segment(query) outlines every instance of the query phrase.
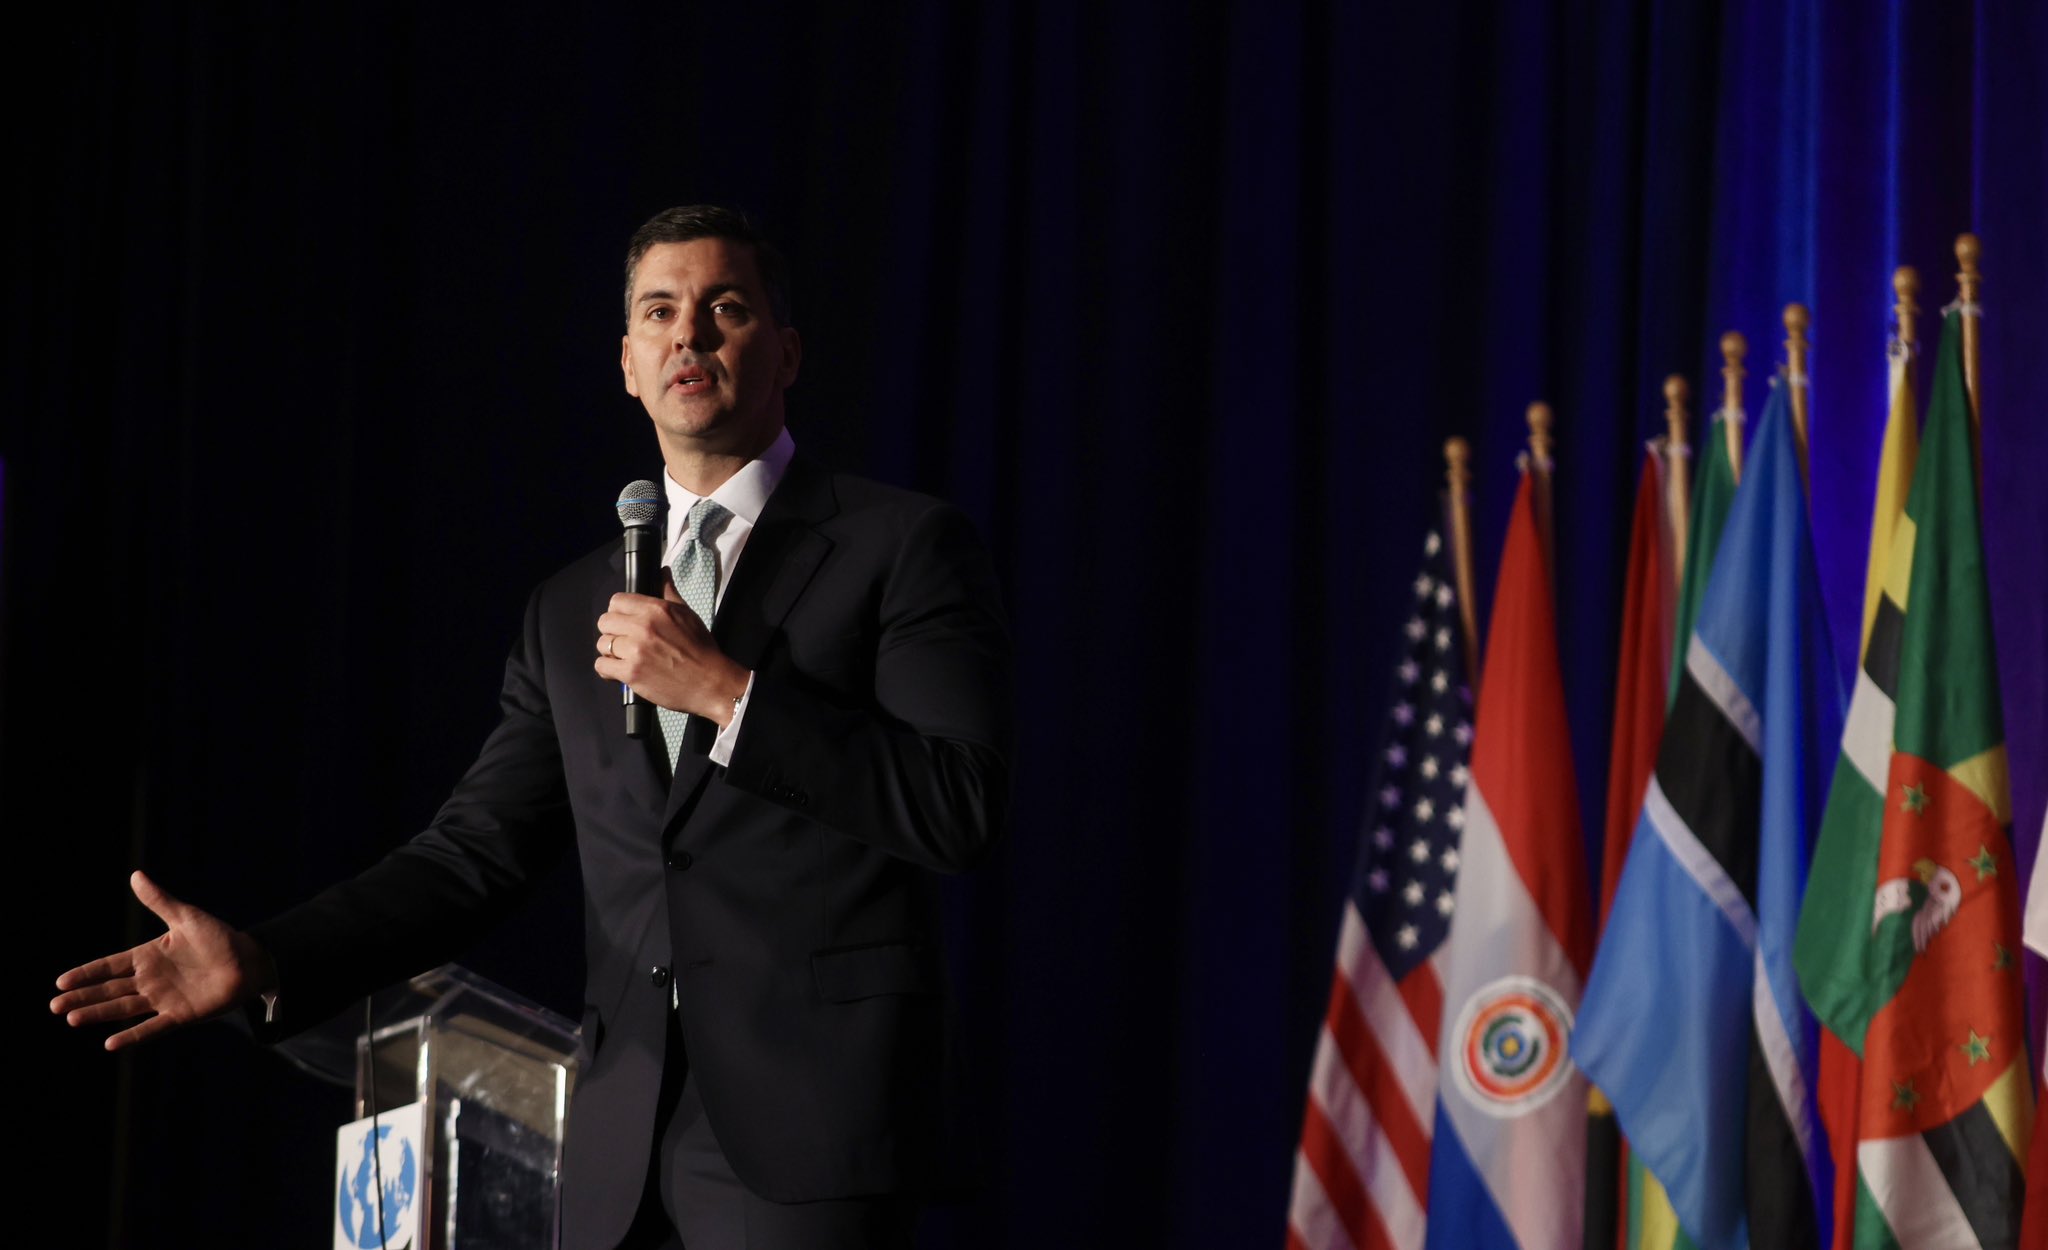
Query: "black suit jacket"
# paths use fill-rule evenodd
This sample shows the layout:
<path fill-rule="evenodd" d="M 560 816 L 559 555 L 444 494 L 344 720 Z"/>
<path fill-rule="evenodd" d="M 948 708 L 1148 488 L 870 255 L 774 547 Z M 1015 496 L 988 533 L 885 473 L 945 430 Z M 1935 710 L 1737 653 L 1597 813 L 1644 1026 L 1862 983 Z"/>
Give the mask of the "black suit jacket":
<path fill-rule="evenodd" d="M 738 1176 L 756 1193 L 782 1202 L 925 1190 L 938 1182 L 949 1147 L 943 1130 L 950 1052 L 934 871 L 964 870 L 986 854 L 1005 828 L 1010 734 L 1010 650 L 990 562 L 965 517 L 937 500 L 819 468 L 799 455 L 771 495 L 726 589 L 712 631 L 724 650 L 756 675 L 729 768 L 707 761 L 711 725 L 695 720 L 672 780 L 659 738 L 625 738 L 618 689 L 592 672 L 596 619 L 623 581 L 617 541 L 562 570 L 535 590 L 505 672 L 501 721 L 428 830 L 364 873 L 252 931 L 276 959 L 286 1029 L 316 1022 L 372 988 L 452 957 L 511 908 L 573 839 L 584 878 L 587 974 L 583 1059 L 564 1152 L 564 1244 L 610 1246 L 631 1219 L 648 1169 L 673 978 L 682 1034 L 711 1124 Z"/>

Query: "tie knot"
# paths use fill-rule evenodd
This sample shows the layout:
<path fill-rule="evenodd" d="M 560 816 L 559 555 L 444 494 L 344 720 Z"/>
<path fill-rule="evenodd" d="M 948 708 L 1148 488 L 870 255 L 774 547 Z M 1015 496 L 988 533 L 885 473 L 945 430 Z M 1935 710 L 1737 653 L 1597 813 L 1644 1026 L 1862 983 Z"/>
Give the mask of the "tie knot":
<path fill-rule="evenodd" d="M 698 500 L 686 515 L 682 538 L 685 544 L 706 541 L 706 534 L 715 533 L 731 514 L 729 510 L 709 498 Z"/>

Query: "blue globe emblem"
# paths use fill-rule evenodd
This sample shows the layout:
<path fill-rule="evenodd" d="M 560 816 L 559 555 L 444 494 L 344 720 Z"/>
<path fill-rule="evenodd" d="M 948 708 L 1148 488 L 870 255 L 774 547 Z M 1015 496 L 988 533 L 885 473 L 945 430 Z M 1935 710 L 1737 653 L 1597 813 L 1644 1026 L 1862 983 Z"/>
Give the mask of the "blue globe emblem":
<path fill-rule="evenodd" d="M 417 1187 L 418 1168 L 411 1140 L 402 1136 L 393 1138 L 394 1127 L 380 1124 L 373 1135 L 366 1134 L 356 1159 L 345 1169 L 338 1193 L 338 1214 L 342 1230 L 350 1245 L 369 1250 L 406 1244 L 395 1240 L 408 1225 Z M 379 1227 L 377 1179 L 380 1165 L 382 1174 L 382 1221 Z M 370 1156 L 374 1139 L 377 1158 Z"/>

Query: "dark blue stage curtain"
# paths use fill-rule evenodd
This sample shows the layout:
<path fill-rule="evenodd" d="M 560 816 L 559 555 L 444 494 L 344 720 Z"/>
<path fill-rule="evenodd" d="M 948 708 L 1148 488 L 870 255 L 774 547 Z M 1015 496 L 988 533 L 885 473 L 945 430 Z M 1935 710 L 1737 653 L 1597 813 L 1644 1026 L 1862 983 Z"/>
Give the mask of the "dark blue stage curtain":
<path fill-rule="evenodd" d="M 1813 520 L 1847 689 L 1881 419 L 1892 267 L 1919 267 L 1930 342 L 1963 229 L 1984 238 L 1985 511 L 2020 844 L 2032 846 L 2048 787 L 2048 20 L 2036 4 L 1834 0 L 1157 6 L 994 0 L 889 4 L 458 14 L 445 6 L 147 6 L 63 19 L 10 40 L 0 84 L 13 129 L 0 450 L 7 464 L 0 800 L 27 911 L 16 1007 L 33 1008 L 54 972 L 148 927 L 120 899 L 128 867 L 245 921 L 361 864 L 423 824 L 491 721 L 501 653 L 531 583 L 608 535 L 617 486 L 654 468 L 652 442 L 613 370 L 621 240 L 659 206 L 708 199 L 750 206 L 789 244 L 808 357 L 791 405 L 797 441 L 848 466 L 959 499 L 993 543 L 1015 615 L 1022 702 L 1014 842 L 994 865 L 949 887 L 955 969 L 988 1185 L 928 1225 L 930 1246 L 1277 1246 L 1308 1068 L 1404 596 L 1452 433 L 1473 439 L 1482 588 L 1489 587 L 1531 399 L 1557 409 L 1560 630 L 1590 858 L 1598 819 L 1630 490 L 1670 372 L 1711 398 L 1722 330 L 1748 335 L 1754 414 L 1793 299 L 1813 309 Z M 16 1018 L 65 1113 L 38 1121 L 39 1201 L 114 1244 L 317 1244 L 332 1196 L 328 1135 L 348 1101 L 210 1029 L 115 1064 L 57 1026 Z M 568 1010 L 579 1002 L 575 883 L 565 877 L 473 957 L 482 970 Z"/>

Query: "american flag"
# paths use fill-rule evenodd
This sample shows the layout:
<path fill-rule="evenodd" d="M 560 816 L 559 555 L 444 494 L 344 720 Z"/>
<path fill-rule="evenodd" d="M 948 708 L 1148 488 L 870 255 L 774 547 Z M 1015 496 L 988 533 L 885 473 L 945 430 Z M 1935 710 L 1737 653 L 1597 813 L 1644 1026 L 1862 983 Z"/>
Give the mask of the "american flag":
<path fill-rule="evenodd" d="M 1356 873 L 1342 919 L 1331 997 L 1315 1057 L 1295 1171 L 1288 1232 L 1288 1250 L 1418 1250 L 1423 1244 L 1438 1073 L 1437 1046 L 1443 997 L 1429 958 L 1444 941 L 1452 918 L 1472 717 L 1455 584 L 1444 542 L 1434 530 L 1427 537 L 1421 571 L 1414 582 L 1388 720 L 1379 751 Z"/>

